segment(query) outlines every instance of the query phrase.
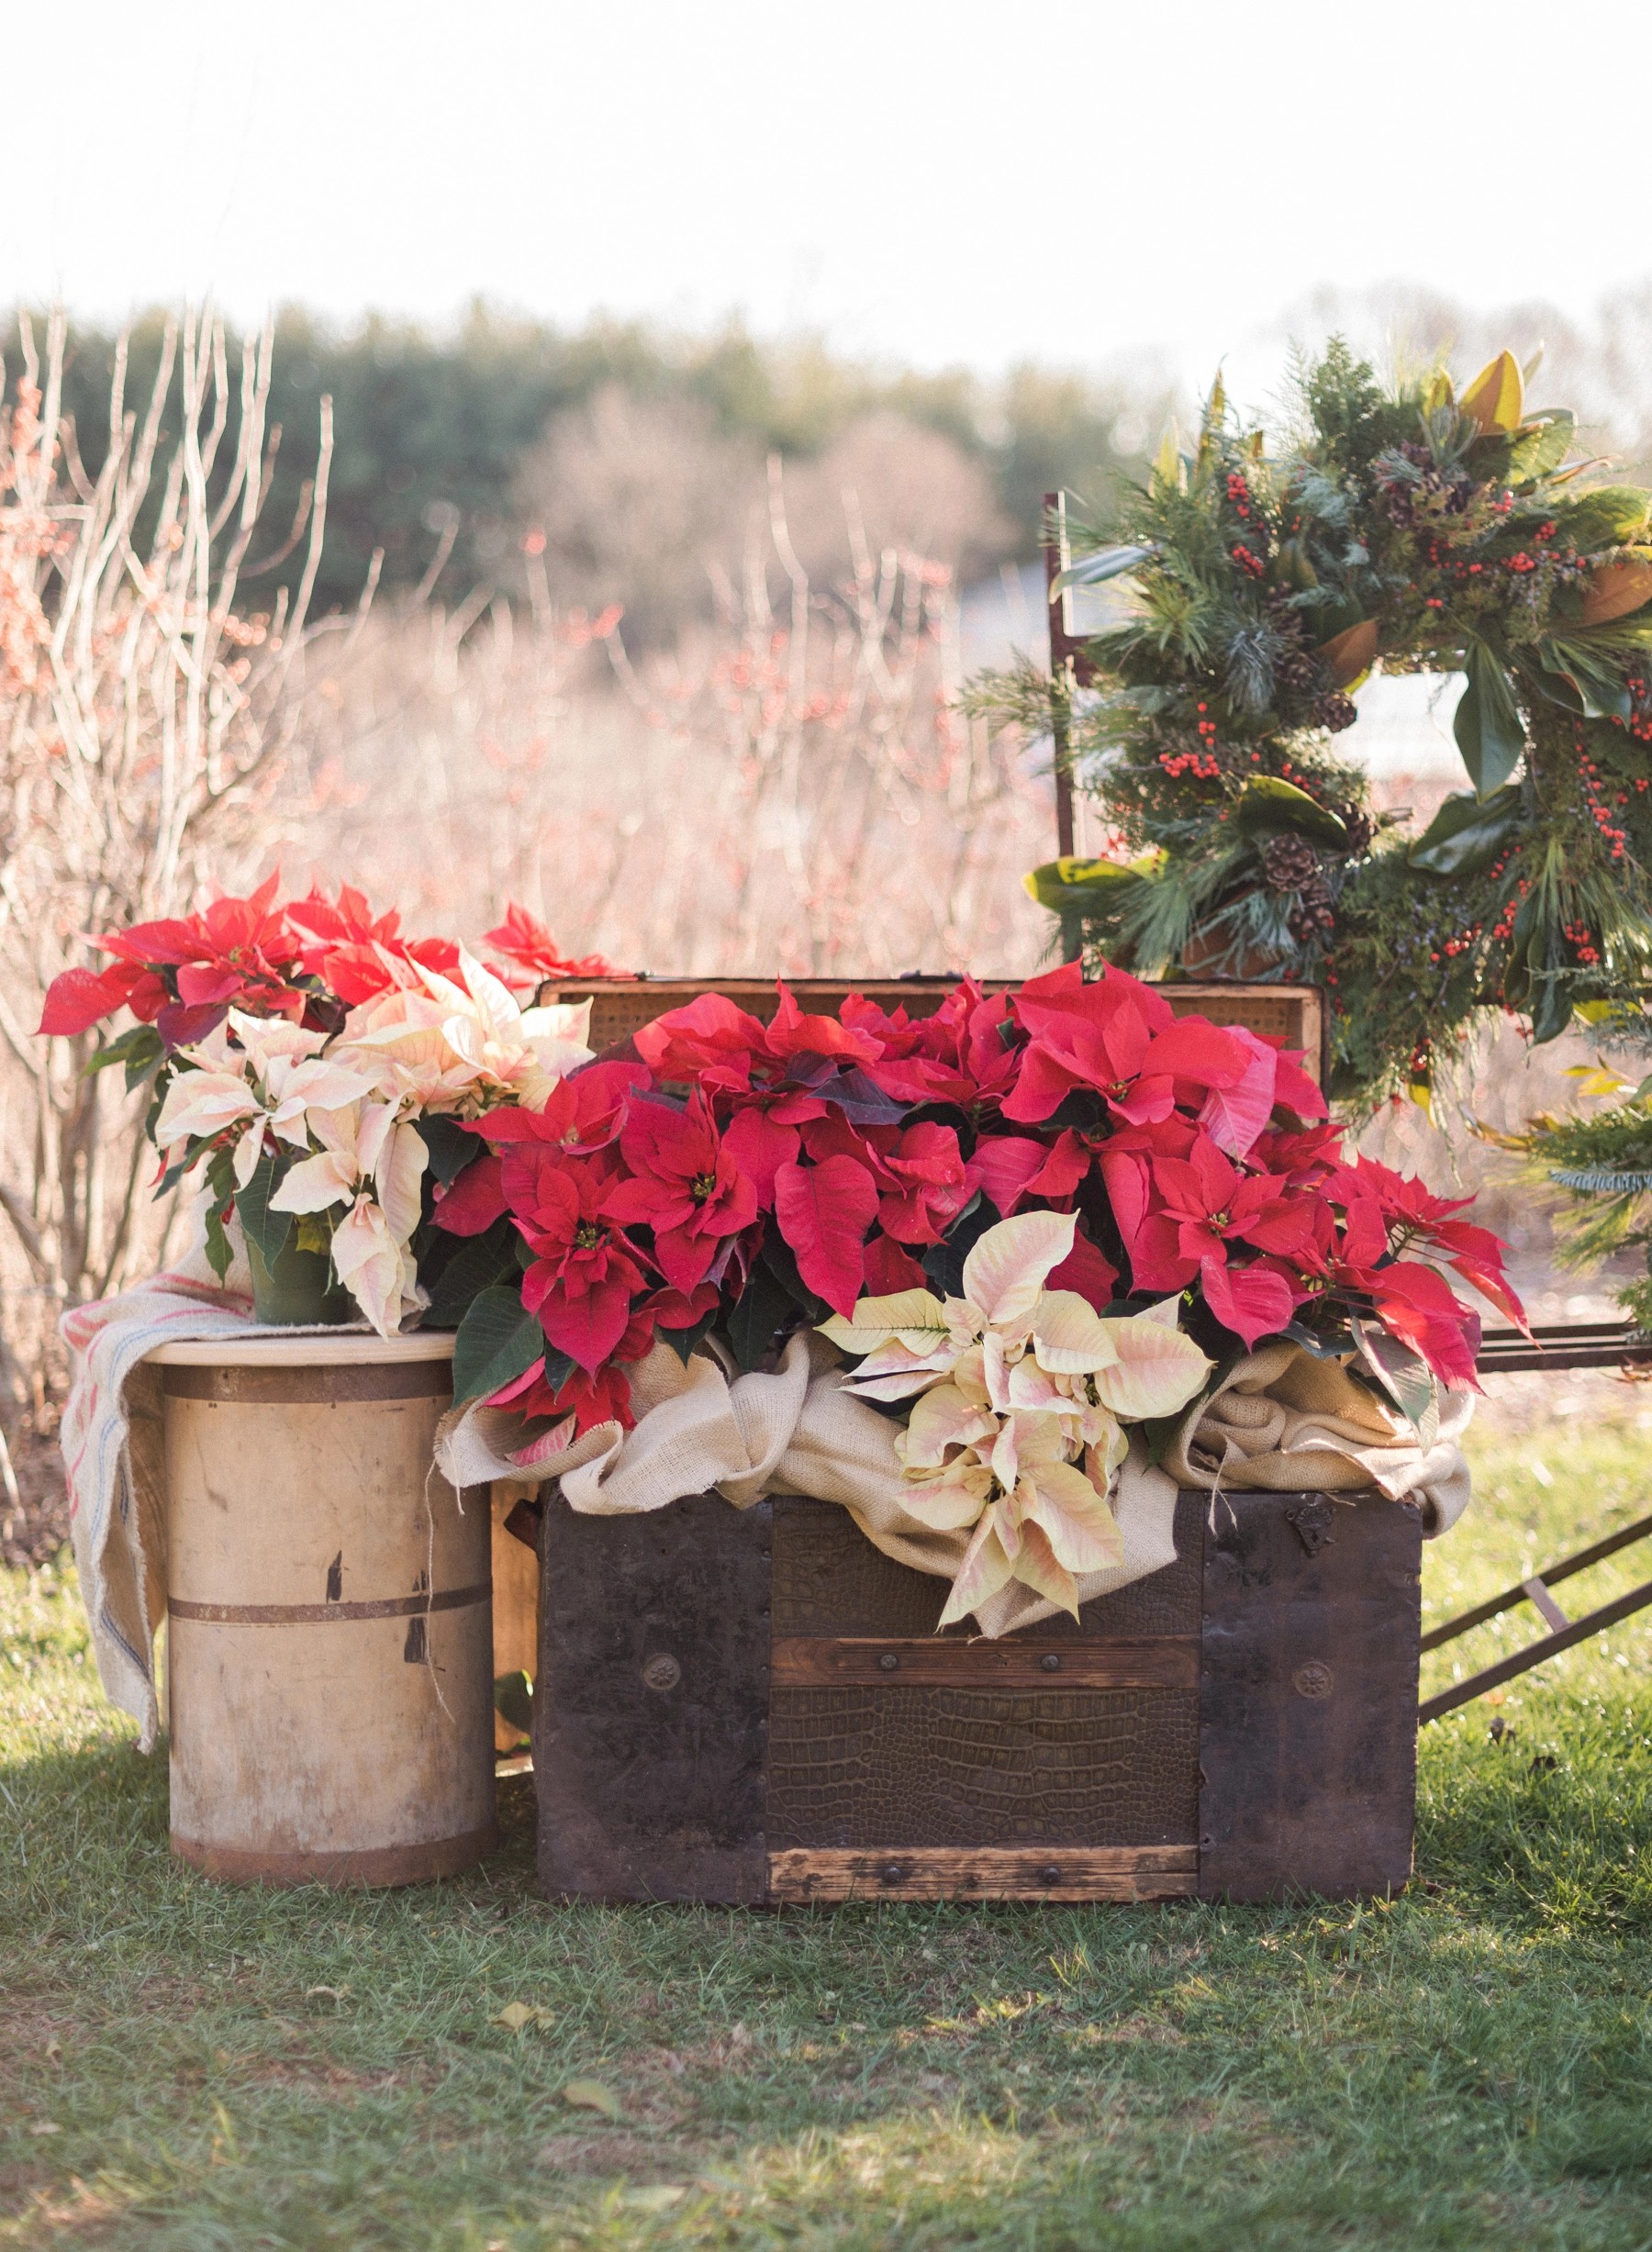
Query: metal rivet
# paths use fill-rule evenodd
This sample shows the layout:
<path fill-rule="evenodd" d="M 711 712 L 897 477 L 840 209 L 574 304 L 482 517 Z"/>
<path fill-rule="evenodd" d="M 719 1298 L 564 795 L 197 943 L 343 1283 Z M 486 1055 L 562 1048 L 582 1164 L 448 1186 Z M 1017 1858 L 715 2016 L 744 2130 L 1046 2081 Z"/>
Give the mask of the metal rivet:
<path fill-rule="evenodd" d="M 674 1656 L 662 1652 L 648 1657 L 642 1669 L 642 1678 L 645 1686 L 655 1692 L 665 1693 L 675 1689 L 682 1678 L 682 1668 Z"/>
<path fill-rule="evenodd" d="M 1292 1684 L 1298 1694 L 1309 1700 L 1320 1700 L 1332 1696 L 1334 1687 L 1334 1677 L 1330 1667 L 1321 1661 L 1311 1661 L 1296 1669 L 1292 1677 Z"/>
<path fill-rule="evenodd" d="M 1040 1872 L 1041 1881 L 1047 1887 L 1055 1887 L 1060 1883 L 1063 1873 L 1058 1865 L 1046 1865 Z"/>
<path fill-rule="evenodd" d="M 880 1656 L 877 1662 L 880 1671 L 890 1672 L 897 1670 L 899 1665 L 899 1659 L 898 1654 L 886 1652 Z"/>
<path fill-rule="evenodd" d="M 1044 1671 L 1053 1673 L 1058 1671 L 1061 1666 L 1060 1655 L 1054 1653 L 1047 1653 L 1041 1658 L 1041 1665 Z"/>
<path fill-rule="evenodd" d="M 892 1862 L 886 1865 L 881 1873 L 882 1880 L 886 1885 L 892 1886 L 901 1883 L 905 1877 L 906 1872 L 903 1865 L 898 1862 Z"/>

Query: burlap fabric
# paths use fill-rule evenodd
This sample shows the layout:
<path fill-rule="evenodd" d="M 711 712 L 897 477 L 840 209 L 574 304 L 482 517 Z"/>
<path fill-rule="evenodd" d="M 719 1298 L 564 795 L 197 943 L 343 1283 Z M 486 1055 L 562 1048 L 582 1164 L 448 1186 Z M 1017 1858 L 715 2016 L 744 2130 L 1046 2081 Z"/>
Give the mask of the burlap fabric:
<path fill-rule="evenodd" d="M 1374 1486 L 1390 1499 L 1418 1501 L 1429 1537 L 1444 1532 L 1461 1515 L 1470 1498 L 1470 1477 L 1458 1443 L 1472 1415 L 1473 1395 L 1467 1391 L 1441 1392 L 1437 1421 L 1422 1434 L 1339 1361 L 1319 1359 L 1291 1342 L 1278 1341 L 1244 1358 L 1208 1398 L 1189 1412 L 1166 1455 L 1166 1466 L 1178 1485 L 1211 1489 L 1347 1491 Z"/>
<path fill-rule="evenodd" d="M 713 1488 L 742 1509 L 771 1492 L 806 1495 L 845 1507 L 870 1542 L 897 1561 L 949 1579 L 956 1575 L 970 1534 L 937 1531 L 911 1511 L 894 1444 L 897 1424 L 843 1389 L 835 1354 L 823 1341 L 795 1336 L 776 1372 L 731 1376 L 709 1354 L 697 1353 L 686 1366 L 669 1347 L 658 1346 L 631 1371 L 637 1423 L 630 1433 L 606 1423 L 536 1466 L 523 1462 L 524 1424 L 508 1411 L 472 1406 L 454 1411 L 438 1437 L 438 1465 L 455 1486 L 520 1476 L 534 1466 L 557 1477 L 569 1506 L 584 1514 L 631 1514 Z M 1077 1579 L 1081 1602 L 1114 1590 L 1174 1561 L 1174 1509 L 1178 1486 L 1348 1490 L 1376 1485 L 1391 1498 L 1421 1493 L 1433 1532 L 1451 1522 L 1468 1500 L 1468 1472 L 1454 1439 L 1468 1416 L 1467 1399 L 1451 1434 L 1426 1451 L 1335 1363 L 1318 1363 L 1289 1343 L 1249 1356 L 1180 1431 L 1166 1469 L 1150 1468 L 1139 1436 L 1122 1471 L 1113 1501 L 1124 1544 L 1121 1565 Z M 1053 1615 L 1057 1606 L 1013 1581 L 977 1610 L 977 1624 L 991 1638 Z"/>

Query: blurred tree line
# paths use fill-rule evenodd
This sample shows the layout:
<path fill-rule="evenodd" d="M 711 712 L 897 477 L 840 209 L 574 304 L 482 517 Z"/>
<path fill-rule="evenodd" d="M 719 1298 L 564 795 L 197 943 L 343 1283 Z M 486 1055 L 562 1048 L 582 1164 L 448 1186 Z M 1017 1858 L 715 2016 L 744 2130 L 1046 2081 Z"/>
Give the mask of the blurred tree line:
<path fill-rule="evenodd" d="M 572 334 L 477 307 L 446 337 L 374 316 L 346 329 L 292 307 L 278 316 L 271 414 L 282 433 L 265 521 L 281 533 L 253 564 L 279 554 L 316 469 L 319 398 L 333 399 L 335 449 L 316 609 L 353 605 L 377 548 L 387 588 L 417 585 L 447 545 L 440 591 L 452 599 L 483 581 L 519 589 L 524 540 L 542 531 L 553 589 L 562 599 L 622 600 L 645 638 L 659 638 L 709 599 L 720 574 L 739 574 L 740 512 L 756 506 L 770 452 L 787 462 L 788 497 L 815 526 L 813 567 L 843 563 L 843 496 L 853 485 L 867 541 L 918 541 L 968 577 L 1036 552 L 1042 493 L 1064 485 L 1102 511 L 1117 474 L 1141 474 L 1170 407 L 1166 385 L 1020 367 L 997 383 L 965 373 L 889 372 L 838 357 L 816 342 L 762 343 L 736 326 L 694 339 L 640 324 L 597 321 Z M 86 471 L 95 477 L 106 452 L 114 333 L 73 325 L 63 393 Z M 165 316 L 156 311 L 135 321 L 128 335 L 128 407 L 143 407 L 156 372 Z M 270 568 L 271 590 L 302 563 L 303 541 Z M 17 373 L 17 323 L 3 338 L 8 379 Z"/>

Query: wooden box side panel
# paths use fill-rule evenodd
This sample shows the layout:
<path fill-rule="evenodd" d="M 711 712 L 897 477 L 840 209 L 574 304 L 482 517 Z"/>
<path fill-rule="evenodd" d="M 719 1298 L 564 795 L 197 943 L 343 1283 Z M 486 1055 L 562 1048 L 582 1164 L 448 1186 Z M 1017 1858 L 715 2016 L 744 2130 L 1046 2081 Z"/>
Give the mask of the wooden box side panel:
<path fill-rule="evenodd" d="M 738 1511 L 714 1492 L 638 1516 L 579 1516 L 557 1496 L 547 1500 L 542 1525 L 540 1667 L 534 1694 L 534 1764 L 539 1809 L 539 1886 L 544 1893 L 619 1899 L 759 1901 L 766 1896 L 765 1798 L 768 1733 L 770 1505 Z"/>
<path fill-rule="evenodd" d="M 1412 1851 L 1420 1630 L 1421 1515 L 1415 1507 L 1379 1497 L 1233 1493 L 1222 1496 L 1206 1547 L 1200 1725 L 1200 1890 L 1204 1896 L 1250 1901 L 1301 1891 L 1343 1898 L 1398 1891 L 1410 1879 Z"/>

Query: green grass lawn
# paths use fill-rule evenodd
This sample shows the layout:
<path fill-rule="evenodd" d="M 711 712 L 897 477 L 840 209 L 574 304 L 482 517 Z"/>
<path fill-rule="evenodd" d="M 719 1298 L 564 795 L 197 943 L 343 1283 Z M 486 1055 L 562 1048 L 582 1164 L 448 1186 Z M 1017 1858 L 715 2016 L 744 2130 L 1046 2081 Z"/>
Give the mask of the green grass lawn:
<path fill-rule="evenodd" d="M 168 1858 L 164 1761 L 141 1759 L 99 1693 L 72 1585 L 53 1573 L 7 1576 L 0 1616 L 0 2245 L 207 2248 L 668 2246 L 1170 2248 L 1652 2247 L 1652 1612 L 1424 1733 L 1416 1885 L 1393 1904 L 1063 1909 L 870 1907 L 811 1914 L 554 1907 L 532 1897 L 530 1783 L 505 1785 L 506 1848 L 471 1879 L 393 1894 L 267 1893 L 215 1887 Z M 1427 1607 L 1441 1617 L 1652 1503 L 1652 1434 L 1589 1416 L 1477 1444 L 1475 1512 L 1427 1557 Z M 1562 1591 L 1573 1614 L 1652 1573 L 1644 1549 Z M 1454 1647 L 1468 1668 L 1530 1631 L 1530 1612 Z M 1450 1651 L 1430 1662 L 1425 1688 L 1451 1678 Z"/>

